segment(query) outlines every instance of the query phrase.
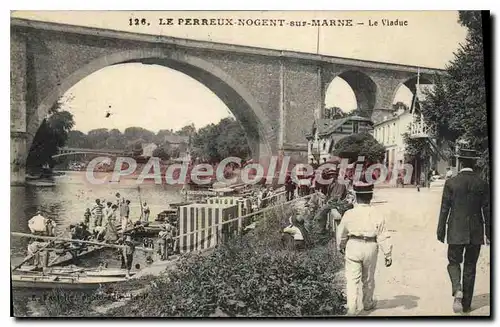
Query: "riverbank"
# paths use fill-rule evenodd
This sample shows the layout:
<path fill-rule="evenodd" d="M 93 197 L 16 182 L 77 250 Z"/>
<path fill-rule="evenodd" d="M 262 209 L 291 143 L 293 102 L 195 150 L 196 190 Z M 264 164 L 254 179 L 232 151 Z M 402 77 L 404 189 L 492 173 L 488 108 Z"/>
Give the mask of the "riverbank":
<path fill-rule="evenodd" d="M 345 284 L 343 278 L 343 258 L 329 245 L 321 245 L 300 254 L 281 247 L 279 230 L 284 222 L 280 217 L 289 217 L 290 211 L 277 211 L 249 234 L 238 238 L 203 255 L 189 255 L 176 262 L 169 273 L 136 281 L 131 280 L 114 291 L 113 295 L 96 294 L 82 298 L 71 294 L 52 295 L 44 316 L 94 316 L 101 317 L 158 316 L 196 317 L 205 316 L 273 316 L 342 315 L 345 311 L 343 307 L 345 300 L 342 294 Z M 426 316 L 433 315 L 448 316 L 453 315 L 449 277 L 446 270 L 446 245 L 435 240 L 435 232 L 441 199 L 442 187 L 423 188 L 419 193 L 415 188 L 398 189 L 394 188 L 376 190 L 374 200 L 387 210 L 386 222 L 394 246 L 392 267 L 385 268 L 381 254 L 377 265 L 375 297 L 378 301 L 376 309 L 366 314 L 372 316 Z M 490 247 L 483 247 L 479 258 L 471 315 L 490 316 Z M 71 308 L 85 308 L 86 312 L 73 312 Z"/>
<path fill-rule="evenodd" d="M 267 216 L 255 230 L 244 236 L 237 237 L 209 252 L 185 256 L 158 276 L 145 276 L 140 279 L 128 281 L 106 293 L 99 291 L 84 295 L 74 292 L 53 291 L 44 300 L 36 302 L 38 306 L 37 316 L 133 317 L 142 316 L 166 317 L 251 316 L 285 316 L 340 315 L 344 314 L 343 281 L 338 277 L 342 270 L 342 260 L 329 245 L 319 245 L 305 252 L 298 252 L 284 248 L 280 239 L 280 230 L 288 215 L 281 211 Z M 16 316 L 34 315 L 20 299 L 16 298 L 14 309 Z"/>

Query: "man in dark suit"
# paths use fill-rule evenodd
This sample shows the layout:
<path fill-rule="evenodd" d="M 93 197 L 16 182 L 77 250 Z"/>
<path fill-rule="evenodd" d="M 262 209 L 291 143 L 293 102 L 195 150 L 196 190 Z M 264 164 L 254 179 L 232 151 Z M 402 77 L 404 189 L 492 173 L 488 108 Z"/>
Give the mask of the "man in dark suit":
<path fill-rule="evenodd" d="M 437 239 L 444 244 L 445 234 L 447 234 L 448 251 L 447 255 L 449 263 L 447 267 L 452 286 L 452 294 L 454 298 L 453 307 L 454 312 L 462 311 L 466 313 L 470 311 L 476 275 L 476 266 L 481 246 L 484 242 L 484 234 L 489 245 L 490 232 L 489 185 L 484 181 L 472 170 L 477 157 L 463 156 L 458 158 L 463 166 L 458 175 L 447 180 L 444 186 L 441 208 L 437 232 Z M 463 262 L 463 276 L 462 278 L 461 263 Z"/>
<path fill-rule="evenodd" d="M 329 201 L 330 200 L 343 200 L 346 198 L 347 194 L 347 188 L 345 184 L 338 181 L 338 171 L 334 170 L 329 170 L 324 174 L 326 175 L 325 179 L 331 178 L 332 180 L 330 184 L 327 189 L 326 195 Z"/>

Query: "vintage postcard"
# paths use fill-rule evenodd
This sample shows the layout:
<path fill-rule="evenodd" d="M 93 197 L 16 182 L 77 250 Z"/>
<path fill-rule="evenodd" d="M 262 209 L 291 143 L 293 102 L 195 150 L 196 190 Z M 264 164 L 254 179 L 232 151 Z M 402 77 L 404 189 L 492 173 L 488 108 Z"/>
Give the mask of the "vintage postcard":
<path fill-rule="evenodd" d="M 490 12 L 462 11 L 12 11 L 11 16 L 11 115 L 10 126 L 12 315 L 16 317 L 235 317 L 449 316 L 453 317 L 490 316 L 490 134 L 487 79 Z"/>

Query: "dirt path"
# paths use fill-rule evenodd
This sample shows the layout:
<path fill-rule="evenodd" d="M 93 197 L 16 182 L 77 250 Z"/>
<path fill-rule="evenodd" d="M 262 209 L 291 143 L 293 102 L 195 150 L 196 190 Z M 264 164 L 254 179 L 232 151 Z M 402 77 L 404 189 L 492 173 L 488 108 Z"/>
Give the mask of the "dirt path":
<path fill-rule="evenodd" d="M 377 189 L 374 197 L 378 200 L 387 200 L 384 206 L 392 212 L 387 219 L 388 228 L 391 232 L 394 247 L 393 252 L 393 265 L 389 268 L 384 267 L 383 258 L 380 254 L 376 276 L 376 286 L 375 295 L 378 301 L 377 308 L 368 315 L 379 316 L 454 315 L 452 308 L 451 286 L 446 268 L 447 264 L 447 245 L 441 243 L 436 240 L 436 229 L 441 200 L 442 188 L 423 189 L 420 193 L 415 189 Z M 490 248 L 483 245 L 477 267 L 477 272 L 471 315 L 490 315 Z"/>

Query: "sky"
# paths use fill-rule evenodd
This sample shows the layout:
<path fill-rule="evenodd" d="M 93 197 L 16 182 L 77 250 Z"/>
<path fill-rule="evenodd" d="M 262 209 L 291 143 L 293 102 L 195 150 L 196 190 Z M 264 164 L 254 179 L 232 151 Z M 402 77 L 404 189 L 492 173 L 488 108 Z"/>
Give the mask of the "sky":
<path fill-rule="evenodd" d="M 157 35 L 165 35 L 183 38 L 322 54 L 342 57 L 437 68 L 443 68 L 453 55 L 459 44 L 465 40 L 466 30 L 457 23 L 458 13 L 454 11 L 372 11 L 354 12 L 344 11 L 234 12 L 155 12 L 99 11 L 95 12 L 75 11 L 58 12 L 50 11 L 37 12 L 17 11 L 11 16 L 23 18 Z M 178 129 L 187 124 L 193 123 L 199 128 L 209 123 L 215 123 L 231 114 L 229 109 L 205 86 L 183 74 L 162 66 L 135 64 L 124 64 L 105 68 L 90 75 L 73 86 L 65 95 L 71 94 L 72 100 L 68 102 L 67 109 L 73 113 L 76 122 L 75 129 L 85 132 L 95 128 L 117 128 L 123 131 L 126 127 L 139 126 L 156 132 L 161 129 Z M 352 19 L 366 24 L 352 27 L 301 27 L 181 26 L 158 26 L 159 18 L 174 18 L 175 23 L 180 18 L 220 18 L 256 18 L 285 19 L 289 21 L 300 21 L 312 19 Z M 328 88 L 325 101 L 326 107 L 337 106 L 348 112 L 356 108 L 355 96 L 349 86 L 341 78 L 335 78 Z M 402 101 L 409 104 L 411 100 L 411 92 L 403 86 L 393 102 Z M 383 19 L 405 20 L 409 23 L 404 27 L 380 26 Z M 129 18 L 146 18 L 151 26 L 129 26 Z M 110 119 L 104 119 L 107 110 L 112 113 Z M 379 26 L 368 26 L 370 22 L 379 21 Z"/>

